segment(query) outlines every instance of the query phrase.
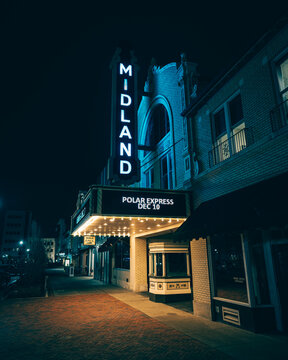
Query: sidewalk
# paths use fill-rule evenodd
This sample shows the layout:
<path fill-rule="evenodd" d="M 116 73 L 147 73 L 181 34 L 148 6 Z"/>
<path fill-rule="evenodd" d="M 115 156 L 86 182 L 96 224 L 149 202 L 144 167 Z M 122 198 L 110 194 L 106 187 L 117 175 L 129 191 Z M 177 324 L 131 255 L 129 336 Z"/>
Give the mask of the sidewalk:
<path fill-rule="evenodd" d="M 170 305 L 151 302 L 145 294 L 138 294 L 128 290 L 105 284 L 87 277 L 76 277 L 72 278 L 55 276 L 49 276 L 50 284 L 53 289 L 54 296 L 85 294 L 107 294 L 127 305 L 145 314 L 151 318 L 167 326 L 168 328 L 173 329 L 212 349 L 231 357 L 235 359 L 257 360 L 274 359 L 288 359 L 288 340 L 287 336 L 281 335 L 269 335 L 257 334 L 231 326 L 216 322 L 209 321 L 182 310 Z"/>

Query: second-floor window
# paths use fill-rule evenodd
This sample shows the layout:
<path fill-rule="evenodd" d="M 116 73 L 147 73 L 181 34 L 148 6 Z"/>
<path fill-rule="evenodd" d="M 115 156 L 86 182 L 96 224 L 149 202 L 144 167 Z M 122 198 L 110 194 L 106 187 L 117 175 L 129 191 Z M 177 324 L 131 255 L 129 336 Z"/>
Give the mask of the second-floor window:
<path fill-rule="evenodd" d="M 145 187 L 148 188 L 154 188 L 154 168 L 151 168 L 145 172 Z"/>
<path fill-rule="evenodd" d="M 166 109 L 163 104 L 159 104 L 155 106 L 151 112 L 150 117 L 148 121 L 148 126 L 145 139 L 145 145 L 149 147 L 151 147 L 151 149 L 155 148 L 157 144 L 161 141 L 170 130 L 170 128 L 169 117 Z M 145 151 L 144 156 L 149 152 Z"/>
<path fill-rule="evenodd" d="M 241 95 L 237 94 L 222 105 L 212 116 L 212 128 L 213 148 L 212 152 L 213 158 L 213 165 L 222 161 L 228 158 L 233 154 L 243 150 L 246 146 L 245 125 L 243 115 Z"/>
<path fill-rule="evenodd" d="M 277 70 L 277 74 L 279 86 L 281 97 L 283 101 L 287 101 L 288 99 L 288 55 L 278 63 Z"/>
<path fill-rule="evenodd" d="M 277 131 L 284 127 L 288 126 L 288 55 L 282 58 L 274 64 L 276 64 L 275 70 L 276 68 L 276 73 L 278 85 L 279 97 L 279 103 L 271 112 L 271 123 L 273 131 Z"/>
<path fill-rule="evenodd" d="M 170 152 L 165 155 L 165 156 L 161 158 L 160 163 L 160 179 L 161 189 L 172 189 L 173 187 L 172 172 L 173 174 L 171 153 Z"/>

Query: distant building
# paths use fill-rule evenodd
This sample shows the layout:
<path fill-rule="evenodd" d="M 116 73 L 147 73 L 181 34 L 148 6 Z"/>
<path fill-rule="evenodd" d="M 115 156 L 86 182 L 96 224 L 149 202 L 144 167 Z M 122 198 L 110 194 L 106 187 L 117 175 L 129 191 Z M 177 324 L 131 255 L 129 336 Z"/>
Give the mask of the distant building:
<path fill-rule="evenodd" d="M 41 238 L 42 243 L 44 247 L 46 256 L 49 263 L 55 263 L 55 245 L 56 243 L 55 238 Z"/>
<path fill-rule="evenodd" d="M 31 244 L 32 226 L 32 216 L 31 212 L 23 211 L 7 211 L 5 216 L 2 243 L 2 259 L 6 261 L 16 261 L 20 253 L 29 249 Z"/>
<path fill-rule="evenodd" d="M 66 227 L 65 220 L 62 218 L 60 218 L 57 223 L 56 230 L 56 254 L 60 253 L 65 252 L 65 248 L 67 248 L 66 241 L 65 242 L 66 236 Z"/>

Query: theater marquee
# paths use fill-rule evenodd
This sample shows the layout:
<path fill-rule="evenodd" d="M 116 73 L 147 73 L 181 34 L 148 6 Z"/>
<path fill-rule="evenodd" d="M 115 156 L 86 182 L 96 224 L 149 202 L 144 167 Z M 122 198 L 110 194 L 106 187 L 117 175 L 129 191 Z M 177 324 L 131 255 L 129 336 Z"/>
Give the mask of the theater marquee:
<path fill-rule="evenodd" d="M 155 191 L 145 189 L 141 189 L 114 187 L 92 186 L 87 194 L 83 206 L 72 216 L 71 231 L 73 235 L 79 235 L 130 236 L 131 232 L 135 234 L 146 231 L 175 225 L 181 225 L 190 214 L 190 210 L 189 193 L 180 191 Z M 87 213 L 87 205 L 90 205 L 89 215 Z"/>

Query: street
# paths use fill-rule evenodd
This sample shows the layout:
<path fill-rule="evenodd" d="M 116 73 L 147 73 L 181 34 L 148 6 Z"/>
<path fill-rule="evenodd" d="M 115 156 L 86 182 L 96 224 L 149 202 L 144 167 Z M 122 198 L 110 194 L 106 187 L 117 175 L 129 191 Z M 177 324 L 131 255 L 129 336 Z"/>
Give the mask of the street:
<path fill-rule="evenodd" d="M 241 358 L 252 359 L 271 359 L 273 355 L 275 359 L 287 358 L 285 343 L 287 338 L 283 336 L 258 335 L 222 324 L 202 320 L 189 313 L 164 304 L 156 304 L 149 301 L 147 297 L 113 286 L 104 286 L 89 277 L 78 277 L 70 278 L 64 274 L 64 269 L 52 269 L 49 275 L 50 296 L 41 298 L 7 299 L 0 303 L 0 353 L 1 359 L 13 360 L 56 359 L 66 360 L 87 359 L 221 359 Z M 229 354 L 236 355 L 231 358 Z"/>

